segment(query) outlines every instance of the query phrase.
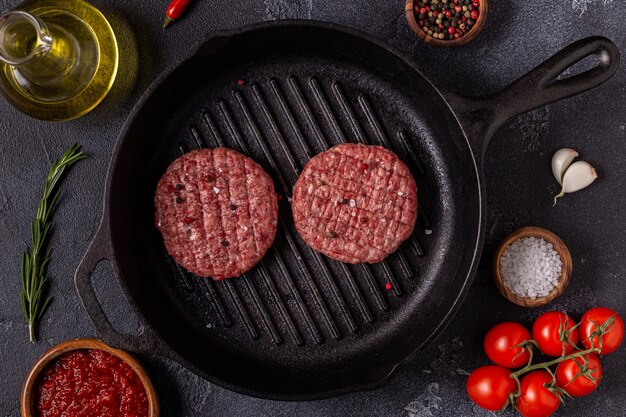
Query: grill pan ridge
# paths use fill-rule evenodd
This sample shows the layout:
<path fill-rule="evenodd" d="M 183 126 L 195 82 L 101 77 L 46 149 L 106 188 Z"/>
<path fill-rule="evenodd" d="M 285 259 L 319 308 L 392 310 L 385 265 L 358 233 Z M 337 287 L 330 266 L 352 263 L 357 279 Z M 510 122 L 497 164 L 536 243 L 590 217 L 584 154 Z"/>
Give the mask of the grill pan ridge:
<path fill-rule="evenodd" d="M 211 287 L 204 296 L 211 301 L 214 317 L 220 317 L 221 325 L 228 328 L 234 324 L 226 315 L 227 305 L 234 305 L 239 323 L 255 341 L 265 335 L 277 346 L 290 337 L 292 343 L 301 346 L 309 335 L 311 342 L 320 344 L 331 339 L 341 340 L 346 334 L 363 331 L 379 317 L 391 314 L 389 301 L 401 302 L 404 292 L 411 290 L 419 272 L 408 260 L 426 255 L 419 239 L 427 239 L 433 232 L 424 208 L 420 210 L 419 223 L 410 239 L 389 259 L 377 265 L 349 265 L 329 259 L 311 249 L 297 236 L 290 217 L 291 188 L 307 160 L 314 155 L 313 147 L 324 150 L 337 143 L 348 141 L 385 146 L 405 158 L 417 179 L 423 176 L 423 167 L 404 130 L 400 129 L 395 132 L 396 139 L 392 145 L 366 95 L 360 93 L 356 100 L 362 112 L 358 120 L 339 82 L 332 80 L 330 85 L 339 106 L 332 107 L 318 79 L 313 77 L 306 83 L 291 75 L 286 81 L 273 78 L 264 86 L 255 80 L 250 86 L 234 90 L 231 95 L 236 105 L 222 98 L 218 99 L 212 109 L 206 108 L 189 127 L 188 141 L 178 144 L 181 155 L 195 148 L 212 147 L 229 147 L 250 156 L 250 148 L 244 140 L 250 141 L 261 150 L 261 162 L 272 172 L 277 184 L 277 192 L 283 196 L 279 223 L 280 243 L 257 268 L 242 277 L 243 285 L 237 286 L 237 279 L 218 282 L 192 276 L 171 260 L 173 276 L 178 275 L 186 291 L 194 292 L 203 286 Z M 279 281 L 289 283 L 287 296 L 295 305 L 296 314 L 290 315 L 265 263 L 283 264 L 282 251 L 289 251 L 289 257 L 296 260 L 297 268 L 305 278 L 304 290 L 308 293 L 308 302 L 304 302 L 301 291 L 292 284 L 287 273 Z M 307 85 L 317 104 L 317 111 L 305 100 L 300 85 Z M 321 133 L 320 118 L 336 136 L 335 142 L 329 140 Z M 315 137 L 305 137 L 300 126 L 304 122 L 309 123 Z M 292 150 L 285 137 L 294 137 L 303 159 Z M 302 253 L 312 260 L 319 274 L 313 275 Z M 229 109 L 238 106 L 244 119 L 237 120 Z M 367 138 L 361 126 L 366 122 L 375 136 Z M 269 303 L 264 303 L 257 285 L 263 285 Z M 295 100 L 288 101 L 283 85 L 288 85 Z M 252 114 L 261 114 L 267 127 L 261 129 L 261 121 Z M 278 166 L 287 166 L 290 176 L 282 174 Z M 241 135 L 242 125 L 247 127 L 251 137 Z M 342 124 L 335 115 L 340 112 L 348 122 Z M 217 120 L 226 128 L 220 132 Z M 272 109 L 268 103 L 271 98 L 275 103 Z M 269 143 L 268 137 L 273 137 L 275 143 Z M 385 288 L 387 283 L 391 284 L 390 291 Z M 217 323 L 207 322 L 211 328 Z M 277 162 L 277 154 L 283 161 Z M 287 122 L 278 122 L 279 117 Z"/>
<path fill-rule="evenodd" d="M 219 98 L 205 107 L 189 124 L 187 134 L 178 145 L 181 154 L 197 148 L 222 146 L 232 148 L 247 155 L 253 155 L 275 178 L 277 192 L 282 196 L 279 225 L 279 236 L 267 259 L 240 280 L 213 281 L 191 276 L 171 260 L 172 273 L 179 278 L 185 291 L 203 290 L 203 286 L 210 287 L 203 296 L 210 300 L 214 318 L 221 317 L 221 323 L 206 322 L 212 328 L 216 325 L 244 327 L 251 338 L 257 340 L 267 337 L 269 342 L 279 345 L 288 340 L 297 345 L 312 343 L 320 344 L 343 339 L 349 334 L 366 331 L 371 323 L 389 316 L 392 312 L 392 304 L 402 303 L 405 292 L 410 292 L 419 273 L 417 257 L 426 256 L 420 239 L 428 239 L 433 230 L 422 206 L 419 224 L 412 236 L 398 251 L 381 264 L 348 265 L 327 258 L 308 247 L 297 235 L 290 213 L 291 189 L 306 161 L 315 154 L 336 144 L 348 141 L 381 145 L 392 149 L 408 163 L 418 181 L 424 176 L 422 165 L 404 130 L 397 129 L 393 146 L 366 95 L 360 93 L 351 102 L 361 106 L 359 120 L 339 81 L 329 80 L 329 87 L 339 104 L 334 106 L 327 98 L 321 83 L 316 76 L 304 81 L 290 75 L 285 81 L 272 78 L 262 84 L 258 80 L 235 90 L 226 98 Z M 296 286 L 285 264 L 285 256 L 294 261 L 295 268 L 304 279 Z M 313 137 L 302 134 L 305 122 L 314 133 Z M 301 85 L 307 85 L 313 103 L 306 99 Z M 272 266 L 281 272 L 276 279 L 268 272 Z M 322 132 L 322 125 L 335 136 L 330 140 Z M 371 138 L 365 135 L 364 123 L 373 133 Z M 277 290 L 284 282 L 284 295 Z M 285 137 L 297 138 L 292 145 Z M 236 306 L 227 317 L 228 306 Z M 340 122 L 339 112 L 348 122 Z M 288 85 L 290 96 L 282 90 Z M 387 283 L 392 285 L 391 291 L 384 288 Z M 257 149 L 257 154 L 250 153 L 251 148 Z"/>
<path fill-rule="evenodd" d="M 355 31 L 322 22 L 287 21 L 260 24 L 216 35 L 201 44 L 197 52 L 154 83 L 133 110 L 116 147 L 108 175 L 103 221 L 76 274 L 76 286 L 86 309 L 103 341 L 124 349 L 169 357 L 209 380 L 230 389 L 265 398 L 292 400 L 322 398 L 382 384 L 398 365 L 433 339 L 451 318 L 468 290 L 481 250 L 484 233 L 484 183 L 481 179 L 482 156 L 493 133 L 514 115 L 593 88 L 610 78 L 617 68 L 620 56 L 612 42 L 600 37 L 588 38 L 569 46 L 507 88 L 486 98 L 467 99 L 438 89 L 409 62 L 381 42 Z M 277 239 L 261 262 L 243 277 L 218 282 L 191 275 L 169 258 L 154 222 L 154 193 L 157 182 L 172 160 L 196 148 L 226 146 L 253 158 L 271 175 L 280 197 Z M 328 258 L 309 248 L 297 234 L 291 214 L 291 190 L 304 165 L 315 155 L 343 141 L 384 146 L 394 151 L 407 165 L 418 183 L 419 217 L 413 235 L 381 264 L 348 265 Z M 109 260 L 131 307 L 144 325 L 140 335 L 118 335 L 104 315 L 91 283 L 91 273 L 101 259 Z M 561 72 L 590 54 L 600 55 L 600 64 L 586 72 L 567 79 L 556 79 Z"/>

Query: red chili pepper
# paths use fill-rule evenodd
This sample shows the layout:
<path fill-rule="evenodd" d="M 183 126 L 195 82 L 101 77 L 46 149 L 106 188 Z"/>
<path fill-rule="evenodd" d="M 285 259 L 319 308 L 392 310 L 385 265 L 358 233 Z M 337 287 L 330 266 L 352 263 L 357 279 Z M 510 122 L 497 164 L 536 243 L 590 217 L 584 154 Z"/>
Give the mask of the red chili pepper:
<path fill-rule="evenodd" d="M 166 17 L 163 26 L 164 29 L 171 23 L 181 17 L 181 16 L 187 8 L 191 2 L 191 0 L 172 0 L 166 11 Z"/>

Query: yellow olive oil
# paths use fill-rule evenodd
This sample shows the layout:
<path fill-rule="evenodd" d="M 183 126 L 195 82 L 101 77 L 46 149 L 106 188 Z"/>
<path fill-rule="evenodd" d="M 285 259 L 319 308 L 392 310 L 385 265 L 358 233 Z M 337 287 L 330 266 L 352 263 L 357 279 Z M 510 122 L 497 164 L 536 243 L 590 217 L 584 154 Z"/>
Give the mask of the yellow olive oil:
<path fill-rule="evenodd" d="M 118 68 L 118 51 L 115 36 L 105 17 L 94 7 L 82 0 L 30 0 L 18 6 L 16 16 L 12 16 L 11 24 L 3 26 L 0 21 L 0 54 L 17 57 L 24 56 L 24 62 L 0 62 L 0 86 L 6 98 L 21 111 L 34 117 L 46 120 L 66 120 L 78 117 L 90 111 L 102 101 L 112 86 Z M 29 16 L 34 16 L 41 26 L 28 20 Z"/>

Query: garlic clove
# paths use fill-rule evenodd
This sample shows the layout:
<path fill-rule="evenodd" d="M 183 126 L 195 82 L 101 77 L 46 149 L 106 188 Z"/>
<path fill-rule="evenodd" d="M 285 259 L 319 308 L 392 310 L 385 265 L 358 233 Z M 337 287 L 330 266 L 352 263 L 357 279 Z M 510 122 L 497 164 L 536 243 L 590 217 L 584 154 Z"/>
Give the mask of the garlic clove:
<path fill-rule="evenodd" d="M 572 164 L 566 171 L 563 178 L 563 188 L 566 193 L 572 193 L 580 190 L 588 186 L 597 179 L 597 174 L 595 169 L 588 163 L 584 161 L 579 161 Z"/>
<path fill-rule="evenodd" d="M 570 165 L 563 176 L 562 189 L 560 193 L 554 198 L 554 204 L 556 204 L 557 200 L 565 194 L 575 192 L 587 187 L 597 179 L 597 174 L 595 169 L 588 163 L 584 161 L 579 161 Z"/>
<path fill-rule="evenodd" d="M 557 151 L 554 155 L 552 159 L 552 171 L 555 178 L 561 185 L 562 183 L 563 177 L 566 171 L 574 159 L 579 156 L 578 152 L 572 149 L 568 148 L 564 148 Z"/>

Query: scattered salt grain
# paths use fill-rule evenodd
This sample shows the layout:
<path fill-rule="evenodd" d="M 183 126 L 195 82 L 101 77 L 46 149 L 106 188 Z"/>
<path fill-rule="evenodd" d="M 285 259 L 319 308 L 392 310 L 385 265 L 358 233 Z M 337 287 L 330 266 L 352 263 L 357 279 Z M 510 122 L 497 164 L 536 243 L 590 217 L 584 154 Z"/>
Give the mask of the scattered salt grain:
<path fill-rule="evenodd" d="M 214 194 L 215 192 L 216 194 L 220 192 L 220 189 L 216 187 L 213 187 Z"/>
<path fill-rule="evenodd" d="M 404 197 L 404 193 L 402 191 L 398 191 L 397 194 L 397 195 L 402 197 L 403 195 Z"/>
<path fill-rule="evenodd" d="M 354 199 L 350 199 L 349 202 L 350 207 L 355 207 L 356 205 L 356 201 Z"/>
<path fill-rule="evenodd" d="M 503 284 L 511 291 L 518 296 L 533 299 L 547 296 L 556 287 L 562 271 L 562 262 L 558 253 L 554 248 L 552 244 L 541 238 L 525 237 L 514 241 L 504 252 L 500 260 L 500 266 Z"/>

